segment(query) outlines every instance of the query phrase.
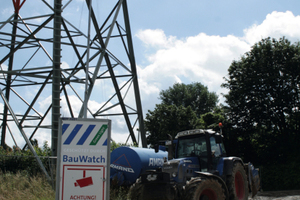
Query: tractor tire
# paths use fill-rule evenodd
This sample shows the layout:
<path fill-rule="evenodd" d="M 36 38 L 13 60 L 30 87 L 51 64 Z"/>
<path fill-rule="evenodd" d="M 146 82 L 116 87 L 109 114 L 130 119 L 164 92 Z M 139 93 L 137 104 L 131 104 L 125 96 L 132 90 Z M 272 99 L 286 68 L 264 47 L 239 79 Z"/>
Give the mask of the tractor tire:
<path fill-rule="evenodd" d="M 137 182 L 133 184 L 130 188 L 128 195 L 128 200 L 141 200 L 142 198 L 143 185 L 141 183 L 141 178 L 139 178 L 135 181 Z"/>
<path fill-rule="evenodd" d="M 176 199 L 175 193 L 176 195 L 176 189 L 173 187 L 167 187 L 170 185 L 162 184 L 164 185 L 150 184 L 145 185 L 141 182 L 141 178 L 138 178 L 135 184 L 133 184 L 130 188 L 129 192 L 127 196 L 127 200 L 172 200 Z"/>
<path fill-rule="evenodd" d="M 186 185 L 185 188 L 184 196 L 183 200 L 225 200 L 225 196 L 224 191 L 220 183 L 216 180 L 211 178 L 211 179 L 192 178 Z"/>
<path fill-rule="evenodd" d="M 249 195 L 248 185 L 247 176 L 244 168 L 240 162 L 235 162 L 233 166 L 232 172 L 230 176 L 227 177 L 226 185 L 227 185 L 229 193 L 229 199 L 232 200 L 247 200 Z"/>

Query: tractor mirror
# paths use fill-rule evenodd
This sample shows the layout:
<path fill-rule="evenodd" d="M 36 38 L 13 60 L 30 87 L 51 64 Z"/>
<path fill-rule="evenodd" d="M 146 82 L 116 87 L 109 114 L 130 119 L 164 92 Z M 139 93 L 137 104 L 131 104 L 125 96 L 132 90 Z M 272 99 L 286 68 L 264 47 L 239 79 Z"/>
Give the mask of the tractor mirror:
<path fill-rule="evenodd" d="M 154 146 L 155 153 L 158 153 L 159 151 L 159 146 L 160 145 L 156 144 Z"/>
<path fill-rule="evenodd" d="M 222 135 L 215 135 L 216 143 L 218 144 L 222 143 L 223 138 Z"/>

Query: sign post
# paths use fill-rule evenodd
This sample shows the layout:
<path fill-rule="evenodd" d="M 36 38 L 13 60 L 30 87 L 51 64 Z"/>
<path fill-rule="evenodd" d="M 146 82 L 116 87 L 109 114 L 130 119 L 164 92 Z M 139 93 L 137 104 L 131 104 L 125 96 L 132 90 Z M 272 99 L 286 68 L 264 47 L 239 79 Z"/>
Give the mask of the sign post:
<path fill-rule="evenodd" d="M 56 200 L 108 200 L 109 196 L 110 150 L 111 120 L 89 119 L 60 119 L 60 131 L 58 141 L 58 156 L 56 182 Z"/>

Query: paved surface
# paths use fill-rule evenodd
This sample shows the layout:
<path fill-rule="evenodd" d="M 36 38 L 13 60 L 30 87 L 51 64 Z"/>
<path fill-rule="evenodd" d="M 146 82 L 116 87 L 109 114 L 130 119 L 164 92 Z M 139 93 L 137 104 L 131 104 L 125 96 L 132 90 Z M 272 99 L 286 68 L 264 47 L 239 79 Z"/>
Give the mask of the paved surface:
<path fill-rule="evenodd" d="M 253 198 L 249 198 L 249 200 L 300 200 L 300 190 L 296 190 L 292 191 L 281 191 L 263 192 L 259 192 L 258 195 Z"/>

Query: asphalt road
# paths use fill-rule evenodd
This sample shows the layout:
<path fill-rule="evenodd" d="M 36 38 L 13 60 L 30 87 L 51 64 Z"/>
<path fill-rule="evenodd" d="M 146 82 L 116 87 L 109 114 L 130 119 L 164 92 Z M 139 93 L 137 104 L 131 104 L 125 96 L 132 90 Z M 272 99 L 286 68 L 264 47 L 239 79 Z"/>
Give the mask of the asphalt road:
<path fill-rule="evenodd" d="M 259 192 L 258 195 L 253 198 L 249 198 L 249 200 L 300 200 L 300 190 L 295 190 L 291 191 L 281 191 L 263 192 Z"/>

